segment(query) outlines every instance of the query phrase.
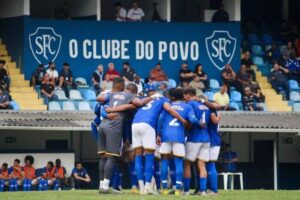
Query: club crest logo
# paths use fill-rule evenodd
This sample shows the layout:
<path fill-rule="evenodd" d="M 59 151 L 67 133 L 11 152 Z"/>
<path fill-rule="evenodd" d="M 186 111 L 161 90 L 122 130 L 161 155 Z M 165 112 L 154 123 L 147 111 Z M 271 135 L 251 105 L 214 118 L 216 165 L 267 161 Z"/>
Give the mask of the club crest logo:
<path fill-rule="evenodd" d="M 228 31 L 218 30 L 217 30 L 212 33 L 212 35 L 206 38 L 205 41 L 207 53 L 213 65 L 220 70 L 224 69 L 224 66 L 229 63 L 230 63 L 234 55 L 236 48 L 236 39 L 232 37 Z"/>
<path fill-rule="evenodd" d="M 34 57 L 39 64 L 43 64 L 47 65 L 50 61 L 55 61 L 56 57 L 57 57 L 60 50 L 62 40 L 62 36 L 57 34 L 52 27 L 38 27 L 35 32 L 30 34 L 29 37 L 29 42 L 31 51 Z"/>

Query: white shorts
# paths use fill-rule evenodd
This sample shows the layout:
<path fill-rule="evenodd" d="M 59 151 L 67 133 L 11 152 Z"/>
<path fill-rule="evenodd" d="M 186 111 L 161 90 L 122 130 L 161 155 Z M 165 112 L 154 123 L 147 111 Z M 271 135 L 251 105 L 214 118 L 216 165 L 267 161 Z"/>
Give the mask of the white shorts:
<path fill-rule="evenodd" d="M 187 142 L 185 146 L 185 152 L 186 154 L 185 159 L 190 161 L 193 162 L 197 160 L 198 159 L 207 162 L 209 161 L 209 157 L 210 143 L 201 143 Z"/>
<path fill-rule="evenodd" d="M 135 123 L 133 124 L 132 125 L 132 146 L 134 149 L 137 148 L 142 147 L 145 149 L 151 150 L 155 150 L 156 148 L 156 134 L 154 128 L 149 125 L 150 124 L 144 123 Z"/>
<path fill-rule="evenodd" d="M 160 153 L 163 154 L 169 154 L 173 153 L 174 156 L 181 157 L 185 157 L 185 149 L 184 144 L 180 143 L 167 142 L 163 142 L 161 145 L 160 149 Z"/>
<path fill-rule="evenodd" d="M 155 158 L 161 159 L 160 150 L 160 146 L 156 145 L 156 149 L 154 153 Z"/>
<path fill-rule="evenodd" d="M 214 147 L 210 147 L 209 152 L 209 160 L 212 161 L 217 161 L 219 156 L 220 148 L 220 146 L 212 146 Z"/>

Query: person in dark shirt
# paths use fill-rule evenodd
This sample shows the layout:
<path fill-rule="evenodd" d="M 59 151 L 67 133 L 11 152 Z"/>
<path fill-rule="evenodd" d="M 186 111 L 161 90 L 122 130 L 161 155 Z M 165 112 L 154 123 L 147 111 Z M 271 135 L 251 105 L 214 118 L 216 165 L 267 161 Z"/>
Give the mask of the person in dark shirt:
<path fill-rule="evenodd" d="M 65 92 L 67 97 L 69 97 L 69 87 L 73 87 L 71 88 L 76 89 L 76 85 L 73 79 L 73 75 L 71 69 L 70 71 L 70 67 L 68 63 L 64 63 L 63 66 L 63 70 L 60 71 L 59 76 L 59 88 L 63 88 L 63 89 Z"/>
<path fill-rule="evenodd" d="M 250 86 L 252 81 L 251 75 L 247 72 L 246 67 L 246 66 L 242 64 L 239 72 L 237 76 L 237 88 L 241 93 L 246 86 Z"/>
<path fill-rule="evenodd" d="M 2 87 L 0 87 L 0 110 L 7 109 L 13 109 L 13 108 L 9 103 L 9 98 L 8 94 L 4 92 L 4 88 Z"/>
<path fill-rule="evenodd" d="M 193 80 L 194 74 L 189 68 L 188 70 L 188 64 L 187 62 L 183 62 L 181 66 L 181 68 L 179 72 L 179 78 L 182 86 L 184 87 L 186 86 Z"/>
<path fill-rule="evenodd" d="M 222 4 L 219 6 L 219 10 L 215 12 L 212 18 L 212 22 L 228 22 L 229 20 L 229 16 L 228 11 L 227 13 L 224 9 L 224 5 Z"/>
<path fill-rule="evenodd" d="M 289 79 L 298 80 L 296 81 L 300 82 L 300 66 L 299 61 L 295 58 L 295 54 L 293 53 L 291 53 L 290 57 L 286 62 L 285 66 L 289 71 Z"/>
<path fill-rule="evenodd" d="M 236 87 L 236 74 L 233 70 L 231 66 L 228 64 L 226 64 L 224 70 L 222 72 L 222 80 L 224 84 L 228 86 L 228 88 L 232 87 Z"/>
<path fill-rule="evenodd" d="M 273 62 L 278 60 L 281 56 L 281 53 L 279 49 L 275 43 L 273 43 L 271 49 L 267 51 L 265 56 L 266 58 L 267 63 L 273 63 Z"/>
<path fill-rule="evenodd" d="M 250 52 L 248 51 L 246 51 L 244 55 L 244 57 L 241 61 L 241 64 L 246 66 L 246 70 L 251 76 L 253 81 L 256 81 L 256 76 L 255 72 L 252 68 L 253 63 L 251 59 Z"/>
<path fill-rule="evenodd" d="M 43 64 L 39 64 L 35 71 L 33 73 L 31 79 L 31 85 L 35 88 L 36 85 L 41 85 L 41 84 L 43 80 L 43 78 L 46 72 Z"/>
<path fill-rule="evenodd" d="M 50 76 L 47 74 L 44 75 L 44 80 L 41 85 L 41 96 L 44 98 L 44 102 L 47 106 L 49 102 L 50 101 L 57 101 L 58 99 L 57 95 L 54 94 L 55 86 L 50 80 Z"/>
<path fill-rule="evenodd" d="M 9 91 L 10 81 L 10 77 L 9 77 L 7 72 L 5 68 L 4 67 L 6 63 L 6 61 L 4 60 L 0 60 L 0 86 L 1 84 L 4 88 L 5 89 L 8 91 Z"/>
<path fill-rule="evenodd" d="M 242 101 L 243 105 L 243 109 L 246 111 L 261 111 L 262 109 L 261 107 L 256 104 L 254 95 L 252 93 L 250 89 L 251 88 L 247 86 L 247 87 L 244 88 L 244 93 Z"/>
<path fill-rule="evenodd" d="M 123 68 L 123 70 L 121 72 L 121 76 L 124 80 L 126 82 L 133 82 L 134 80 L 134 76 L 135 78 L 136 74 L 135 70 L 131 67 L 130 66 L 129 62 L 124 62 L 122 66 Z"/>
<path fill-rule="evenodd" d="M 209 88 L 209 81 L 208 77 L 206 73 L 203 69 L 203 68 L 202 64 L 197 64 L 195 67 L 194 71 L 194 75 L 199 77 L 201 82 L 205 85 L 205 88 Z"/>
<path fill-rule="evenodd" d="M 75 167 L 72 171 L 71 178 L 70 176 L 71 186 L 72 190 L 79 189 L 87 189 L 91 181 L 91 179 L 87 172 L 88 171 L 84 168 L 83 167 L 81 162 L 77 162 L 75 163 Z"/>
<path fill-rule="evenodd" d="M 102 64 L 100 64 L 99 66 L 98 64 L 97 70 L 94 71 L 92 75 L 92 83 L 97 96 L 101 93 L 101 86 L 104 76 L 104 69 Z"/>
<path fill-rule="evenodd" d="M 289 99 L 290 88 L 289 87 L 288 80 L 288 76 L 289 70 L 281 66 L 277 63 L 274 63 L 272 71 L 269 78 L 269 81 L 273 88 L 279 93 L 280 91 L 280 86 L 285 91 L 286 95 L 285 99 Z"/>
<path fill-rule="evenodd" d="M 236 152 L 230 150 L 230 144 L 225 144 L 225 152 L 220 156 L 223 163 L 223 168 L 224 172 L 235 172 L 237 171 L 236 162 L 238 161 L 238 157 Z"/>

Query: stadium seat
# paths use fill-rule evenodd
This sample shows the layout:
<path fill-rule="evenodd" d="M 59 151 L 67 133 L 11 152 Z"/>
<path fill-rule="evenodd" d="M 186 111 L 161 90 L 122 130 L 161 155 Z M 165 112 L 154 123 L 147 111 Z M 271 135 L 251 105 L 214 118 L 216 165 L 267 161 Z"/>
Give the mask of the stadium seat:
<path fill-rule="evenodd" d="M 299 91 L 300 89 L 298 82 L 295 80 L 290 80 L 288 81 L 290 89 L 293 91 Z"/>
<path fill-rule="evenodd" d="M 258 38 L 256 34 L 249 34 L 248 37 L 248 41 L 252 44 L 258 44 L 259 42 Z"/>
<path fill-rule="evenodd" d="M 264 34 L 261 38 L 264 44 L 272 44 L 273 40 L 272 42 L 272 37 L 268 34 Z"/>
<path fill-rule="evenodd" d="M 251 49 L 251 52 L 255 55 L 263 55 L 264 53 L 261 46 L 259 45 L 253 45 Z"/>
<path fill-rule="evenodd" d="M 265 51 L 269 51 L 272 47 L 272 45 L 266 45 L 265 47 Z"/>
<path fill-rule="evenodd" d="M 85 88 L 90 86 L 88 85 L 86 79 L 82 77 L 79 77 L 75 79 L 75 83 L 77 84 L 77 87 L 84 87 Z"/>
<path fill-rule="evenodd" d="M 87 111 L 91 110 L 91 108 L 88 102 L 84 101 L 82 101 L 78 103 L 78 110 L 83 111 Z"/>
<path fill-rule="evenodd" d="M 50 101 L 48 105 L 48 109 L 52 111 L 56 111 L 61 110 L 61 106 L 60 106 L 59 102 L 55 101 Z"/>
<path fill-rule="evenodd" d="M 227 190 L 228 189 L 227 184 L 228 186 L 228 182 L 230 182 L 230 189 L 233 190 L 234 190 L 234 176 L 239 176 L 240 186 L 240 190 L 244 190 L 243 177 L 243 173 L 241 172 L 221 172 L 223 173 L 218 173 L 218 175 L 223 176 L 224 190 Z"/>
<path fill-rule="evenodd" d="M 17 102 L 13 101 L 11 101 L 10 104 L 13 108 L 13 110 L 17 110 L 16 111 L 20 110 L 20 108 Z"/>
<path fill-rule="evenodd" d="M 96 95 L 94 91 L 92 90 L 86 90 L 84 93 L 84 99 L 87 100 L 96 100 Z"/>
<path fill-rule="evenodd" d="M 169 79 L 169 80 L 168 84 L 170 88 L 176 88 L 177 84 L 175 80 L 173 79 Z"/>
<path fill-rule="evenodd" d="M 69 101 L 65 101 L 64 103 L 63 101 L 63 110 L 66 111 L 72 111 L 76 110 L 73 102 Z"/>
<path fill-rule="evenodd" d="M 242 96 L 240 92 L 236 91 L 232 91 L 230 97 L 231 95 L 231 100 L 235 102 L 241 102 L 242 100 Z"/>
<path fill-rule="evenodd" d="M 299 92 L 293 91 L 291 91 L 290 94 L 290 100 L 293 101 L 300 101 L 300 96 Z"/>
<path fill-rule="evenodd" d="M 235 108 L 238 112 L 240 109 L 238 103 L 234 102 L 230 102 L 229 107 Z"/>
<path fill-rule="evenodd" d="M 208 91 L 204 93 L 205 97 L 206 95 L 209 101 L 213 101 L 214 97 L 214 93 L 210 91 Z"/>
<path fill-rule="evenodd" d="M 287 46 L 285 45 L 281 45 L 279 48 L 279 49 L 282 55 L 287 49 Z"/>
<path fill-rule="evenodd" d="M 64 90 L 55 90 L 55 94 L 56 94 L 59 100 L 67 100 L 68 99 L 65 94 Z"/>
<path fill-rule="evenodd" d="M 89 101 L 90 106 L 93 110 L 95 108 L 97 103 L 99 102 L 96 101 Z"/>
<path fill-rule="evenodd" d="M 255 56 L 254 58 L 253 56 L 252 62 L 253 60 L 253 64 L 260 66 L 266 65 L 265 64 L 263 58 L 259 56 Z"/>
<path fill-rule="evenodd" d="M 210 79 L 210 88 L 215 91 L 219 90 L 220 88 L 220 86 L 218 80 L 214 79 Z"/>
<path fill-rule="evenodd" d="M 83 100 L 83 99 L 79 91 L 77 90 L 70 90 L 70 99 L 75 100 Z"/>
<path fill-rule="evenodd" d="M 293 111 L 296 112 L 300 112 L 300 103 L 294 103 L 293 107 Z"/>

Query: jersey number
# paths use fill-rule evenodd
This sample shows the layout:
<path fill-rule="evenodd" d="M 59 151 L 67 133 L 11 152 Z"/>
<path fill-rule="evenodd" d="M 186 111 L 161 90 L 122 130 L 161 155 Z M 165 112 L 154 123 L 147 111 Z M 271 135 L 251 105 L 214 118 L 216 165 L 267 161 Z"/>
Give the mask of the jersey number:
<path fill-rule="evenodd" d="M 169 124 L 169 126 L 179 126 L 178 120 L 176 118 L 172 120 L 171 120 Z"/>
<path fill-rule="evenodd" d="M 142 108 L 143 110 L 147 110 L 151 108 L 152 106 L 153 101 L 151 101 L 143 107 Z"/>

